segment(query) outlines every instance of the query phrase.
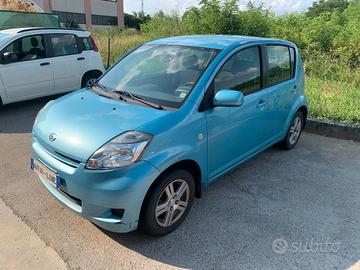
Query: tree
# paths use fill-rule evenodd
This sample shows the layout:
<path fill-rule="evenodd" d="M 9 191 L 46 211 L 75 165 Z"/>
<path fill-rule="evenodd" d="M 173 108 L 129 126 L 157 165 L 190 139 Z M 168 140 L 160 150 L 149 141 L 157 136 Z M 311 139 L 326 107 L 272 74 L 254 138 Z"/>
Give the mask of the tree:
<path fill-rule="evenodd" d="M 141 24 L 144 24 L 151 20 L 151 16 L 148 14 L 146 14 L 142 11 L 138 12 L 139 13 L 134 12 L 133 14 L 129 14 L 125 13 L 124 16 L 125 22 L 125 26 L 129 28 L 134 28 L 138 30 L 140 30 Z"/>
<path fill-rule="evenodd" d="M 313 7 L 310 7 L 306 13 L 307 17 L 315 17 L 319 16 L 324 13 L 329 12 L 333 12 L 335 11 L 340 13 L 347 9 L 348 6 L 350 2 L 349 0 L 319 0 L 315 2 L 314 2 L 312 6 Z"/>

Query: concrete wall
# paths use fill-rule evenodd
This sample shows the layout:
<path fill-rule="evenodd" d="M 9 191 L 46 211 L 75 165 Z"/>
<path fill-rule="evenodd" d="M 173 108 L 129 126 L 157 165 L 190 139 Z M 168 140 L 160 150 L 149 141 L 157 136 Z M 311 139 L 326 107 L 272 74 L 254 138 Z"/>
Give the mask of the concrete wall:
<path fill-rule="evenodd" d="M 40 8 L 44 9 L 44 4 L 43 6 L 44 1 L 42 0 L 32 0 L 32 2 L 33 2 L 39 6 Z"/>
<path fill-rule="evenodd" d="M 60 11 L 72 12 L 77 13 L 85 13 L 84 4 L 84 0 L 60 0 L 62 1 L 57 0 L 56 0 L 51 1 L 51 10 Z"/>
<path fill-rule="evenodd" d="M 107 16 L 118 17 L 118 25 L 122 27 L 124 26 L 124 15 L 123 0 L 119 0 L 116 2 L 107 1 L 99 0 L 31 0 L 40 7 L 46 12 L 59 11 L 85 14 L 86 16 L 87 27 L 95 26 L 97 25 L 92 25 L 91 19 L 91 15 L 98 15 Z"/>
<path fill-rule="evenodd" d="M 113 16 L 117 17 L 117 3 L 115 2 L 106 1 L 98 0 L 91 0 L 92 10 L 92 14 L 96 15 Z"/>

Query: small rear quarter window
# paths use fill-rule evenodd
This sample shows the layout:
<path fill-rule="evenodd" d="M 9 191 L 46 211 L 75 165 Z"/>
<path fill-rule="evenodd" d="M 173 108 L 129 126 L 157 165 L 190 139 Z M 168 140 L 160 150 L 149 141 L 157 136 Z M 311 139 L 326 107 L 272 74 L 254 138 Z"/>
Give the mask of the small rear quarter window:
<path fill-rule="evenodd" d="M 269 74 L 269 82 L 271 86 L 291 79 L 293 76 L 293 62 L 291 58 L 292 57 L 290 47 L 279 45 L 272 45 L 267 47 L 268 54 Z"/>
<path fill-rule="evenodd" d="M 82 37 L 81 39 L 80 37 L 80 43 L 83 51 L 84 50 L 93 50 L 94 48 L 94 44 L 90 37 Z"/>

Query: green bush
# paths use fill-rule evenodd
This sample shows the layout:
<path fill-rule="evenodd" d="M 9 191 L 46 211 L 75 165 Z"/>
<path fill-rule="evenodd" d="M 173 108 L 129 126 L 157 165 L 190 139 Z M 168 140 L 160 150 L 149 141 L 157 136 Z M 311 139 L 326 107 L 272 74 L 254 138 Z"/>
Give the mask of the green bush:
<path fill-rule="evenodd" d="M 270 10 L 261 5 L 249 2 L 246 10 L 240 10 L 237 0 L 199 0 L 199 6 L 188 9 L 182 17 L 176 14 L 166 14 L 161 11 L 141 25 L 141 31 L 114 29 L 92 31 L 97 40 L 106 64 L 107 61 L 107 39 L 111 39 L 111 52 L 110 63 L 140 44 L 148 40 L 163 37 L 179 35 L 200 34 L 223 34 L 257 36 L 278 38 L 292 41 L 297 44 L 303 57 L 306 75 L 308 79 L 307 89 L 310 101 L 311 115 L 349 122 L 359 123 L 360 89 L 360 0 L 321 0 L 315 3 L 308 12 L 287 14 L 278 17 Z"/>
<path fill-rule="evenodd" d="M 308 77 L 306 80 L 306 94 L 309 100 L 310 116 L 325 119 L 330 119 L 343 122 L 360 124 L 360 92 L 357 86 L 350 83 L 328 80 L 324 80 L 312 77 Z"/>

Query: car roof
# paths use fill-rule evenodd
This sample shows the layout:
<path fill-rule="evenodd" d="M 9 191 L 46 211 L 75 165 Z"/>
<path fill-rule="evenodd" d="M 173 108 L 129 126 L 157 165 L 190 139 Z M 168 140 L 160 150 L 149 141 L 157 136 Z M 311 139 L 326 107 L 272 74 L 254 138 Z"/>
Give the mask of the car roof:
<path fill-rule="evenodd" d="M 238 45 L 250 42 L 256 42 L 254 41 L 262 42 L 267 41 L 286 43 L 292 46 L 292 43 L 283 40 L 264 38 L 247 36 L 231 35 L 194 35 L 190 36 L 181 36 L 165 38 L 160 39 L 148 42 L 147 44 L 168 45 L 177 45 L 188 46 L 201 47 L 213 49 L 217 49 L 221 50 L 229 46 L 234 45 Z"/>
<path fill-rule="evenodd" d="M 15 35 L 21 33 L 31 32 L 48 33 L 55 33 L 60 32 L 58 33 L 70 32 L 75 33 L 81 36 L 88 32 L 85 31 L 81 29 L 76 29 L 60 28 L 55 28 L 37 27 L 29 27 L 25 28 L 15 28 L 0 30 L 0 34 Z"/>

